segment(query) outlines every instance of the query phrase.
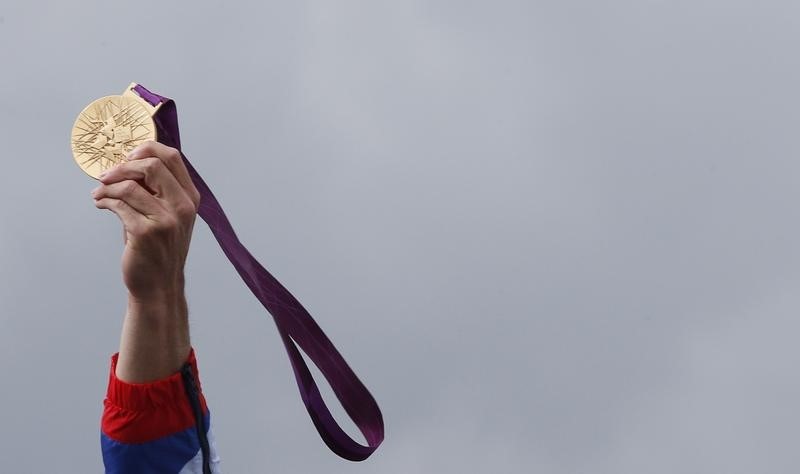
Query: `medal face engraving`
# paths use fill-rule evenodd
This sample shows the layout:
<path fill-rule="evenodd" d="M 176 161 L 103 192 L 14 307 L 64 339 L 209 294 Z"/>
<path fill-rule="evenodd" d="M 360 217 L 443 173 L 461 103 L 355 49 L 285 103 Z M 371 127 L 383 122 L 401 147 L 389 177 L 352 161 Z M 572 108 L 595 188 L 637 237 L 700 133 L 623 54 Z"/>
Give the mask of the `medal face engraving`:
<path fill-rule="evenodd" d="M 143 142 L 157 139 L 155 124 L 146 107 L 135 98 L 128 96 L 110 96 L 95 100 L 80 113 L 73 126 L 71 139 L 73 156 L 77 164 L 88 174 L 96 179 L 102 172 L 123 162 L 128 152 Z"/>

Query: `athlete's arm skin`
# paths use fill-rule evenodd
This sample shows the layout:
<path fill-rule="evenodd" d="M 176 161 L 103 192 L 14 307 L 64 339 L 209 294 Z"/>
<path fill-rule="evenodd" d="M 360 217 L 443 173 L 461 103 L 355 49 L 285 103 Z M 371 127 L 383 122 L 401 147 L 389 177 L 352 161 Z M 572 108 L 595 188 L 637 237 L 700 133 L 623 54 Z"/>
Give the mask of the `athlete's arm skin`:
<path fill-rule="evenodd" d="M 131 383 L 143 383 L 161 379 L 177 372 L 187 359 L 190 349 L 188 313 L 184 290 L 184 268 L 200 197 L 190 178 L 178 151 L 156 142 L 145 142 L 127 155 L 128 161 L 109 170 L 100 178 L 101 183 L 92 193 L 97 208 L 110 210 L 120 218 L 124 229 L 125 246 L 122 258 L 123 280 L 128 289 L 128 305 L 122 329 L 116 375 L 120 380 Z"/>

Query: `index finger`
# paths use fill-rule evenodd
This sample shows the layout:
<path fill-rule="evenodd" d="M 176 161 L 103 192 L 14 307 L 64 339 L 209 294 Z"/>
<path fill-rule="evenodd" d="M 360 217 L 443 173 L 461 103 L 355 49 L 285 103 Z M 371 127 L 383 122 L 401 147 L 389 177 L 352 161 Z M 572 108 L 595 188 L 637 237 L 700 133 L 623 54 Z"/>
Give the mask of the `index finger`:
<path fill-rule="evenodd" d="M 200 197 L 199 193 L 193 183 L 186 167 L 184 163 L 180 152 L 176 149 L 154 141 L 148 141 L 135 148 L 127 154 L 127 159 L 130 161 L 151 157 L 159 158 L 176 179 L 181 186 L 187 193 L 195 204 L 199 204 Z"/>

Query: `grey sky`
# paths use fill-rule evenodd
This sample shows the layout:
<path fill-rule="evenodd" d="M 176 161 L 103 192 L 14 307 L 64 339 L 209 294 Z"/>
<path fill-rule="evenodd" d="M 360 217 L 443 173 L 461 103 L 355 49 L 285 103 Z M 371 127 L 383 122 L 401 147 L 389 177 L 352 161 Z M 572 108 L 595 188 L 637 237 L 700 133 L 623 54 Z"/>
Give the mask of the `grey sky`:
<path fill-rule="evenodd" d="M 95 97 L 118 93 L 132 80 L 177 100 L 185 152 L 214 189 L 249 249 L 306 305 L 378 399 L 387 422 L 387 442 L 366 464 L 351 464 L 327 452 L 306 416 L 272 322 L 236 276 L 202 222 L 197 224 L 188 271 L 193 334 L 225 472 L 427 473 L 454 472 L 636 473 L 791 473 L 800 465 L 796 334 L 800 301 L 798 118 L 800 114 L 800 5 L 775 1 L 441 1 L 157 2 L 114 3 L 0 0 L 0 453 L 4 473 L 100 472 L 99 421 L 110 354 L 115 351 L 125 295 L 119 276 L 120 232 L 115 216 L 95 210 L 88 192 L 96 185 L 72 163 L 68 132 L 77 113 Z"/>

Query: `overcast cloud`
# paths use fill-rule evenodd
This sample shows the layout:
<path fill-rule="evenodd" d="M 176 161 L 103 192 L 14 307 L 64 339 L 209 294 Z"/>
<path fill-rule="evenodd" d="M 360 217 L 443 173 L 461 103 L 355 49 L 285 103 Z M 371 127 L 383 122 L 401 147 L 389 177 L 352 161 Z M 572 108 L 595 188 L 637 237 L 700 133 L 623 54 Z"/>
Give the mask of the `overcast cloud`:
<path fill-rule="evenodd" d="M 117 218 L 94 208 L 89 192 L 96 185 L 74 165 L 69 148 L 69 132 L 76 114 L 95 97 L 119 93 L 133 80 L 178 101 L 184 150 L 221 200 L 244 243 L 306 305 L 376 397 L 387 421 L 386 442 L 371 459 L 358 465 L 336 458 L 320 441 L 302 406 L 275 326 L 230 267 L 203 222 L 198 221 L 187 271 L 193 335 L 225 473 L 329 473 L 795 473 L 800 465 L 800 383 L 797 376 L 800 297 L 799 153 L 800 3 L 785 1 L 690 0 L 531 1 L 201 1 L 74 2 L 0 0 L 0 464 L 6 473 L 100 472 L 99 423 L 110 355 L 116 350 L 125 296 L 120 277 L 121 238 Z"/>

